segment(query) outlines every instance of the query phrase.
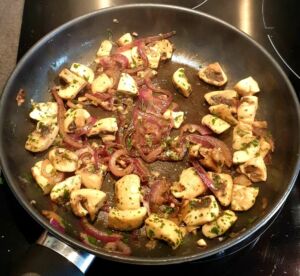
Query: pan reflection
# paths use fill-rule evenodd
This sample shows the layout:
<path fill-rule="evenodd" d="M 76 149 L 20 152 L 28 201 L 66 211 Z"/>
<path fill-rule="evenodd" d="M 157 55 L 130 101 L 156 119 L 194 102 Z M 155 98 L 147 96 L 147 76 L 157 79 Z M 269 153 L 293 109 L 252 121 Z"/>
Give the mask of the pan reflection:
<path fill-rule="evenodd" d="M 252 27 L 251 23 L 252 17 L 252 1 L 250 0 L 242 0 L 239 7 L 239 19 L 238 26 L 241 30 L 250 35 L 252 35 Z"/>

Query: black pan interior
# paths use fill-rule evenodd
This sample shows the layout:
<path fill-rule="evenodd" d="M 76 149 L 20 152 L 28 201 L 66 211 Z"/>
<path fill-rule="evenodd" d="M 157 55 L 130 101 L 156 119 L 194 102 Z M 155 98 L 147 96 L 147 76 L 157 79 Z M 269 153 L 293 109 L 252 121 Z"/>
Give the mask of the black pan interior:
<path fill-rule="evenodd" d="M 11 77 L 2 96 L 0 107 L 0 145 L 1 163 L 6 177 L 14 193 L 26 209 L 46 228 L 69 244 L 92 252 L 103 257 L 121 261 L 137 263 L 171 263 L 203 258 L 225 249 L 241 241 L 254 232 L 267 222 L 284 202 L 292 187 L 299 168 L 299 106 L 292 87 L 280 68 L 264 50 L 248 37 L 227 24 L 205 14 L 181 8 L 153 5 L 132 5 L 99 11 L 77 19 L 59 28 L 43 39 L 24 57 Z M 177 47 L 171 62 L 162 65 L 159 73 L 160 85 L 174 91 L 170 78 L 172 72 L 181 65 L 185 67 L 193 88 L 192 96 L 187 100 L 175 93 L 175 99 L 186 112 L 189 122 L 199 123 L 203 114 L 207 113 L 207 107 L 203 99 L 204 93 L 216 89 L 202 83 L 196 75 L 199 66 L 217 61 L 222 64 L 229 78 L 226 88 L 230 88 L 239 80 L 251 75 L 257 80 L 260 86 L 258 118 L 267 120 L 275 141 L 276 150 L 272 157 L 273 161 L 268 170 L 268 179 L 266 183 L 256 184 L 262 189 L 254 208 L 247 212 L 238 214 L 239 218 L 231 233 L 241 232 L 236 236 L 228 234 L 222 243 L 217 239 L 210 241 L 207 249 L 200 249 L 195 242 L 201 235 L 186 239 L 182 247 L 175 251 L 162 243 L 154 250 L 150 251 L 129 242 L 133 248 L 133 255 L 129 257 L 114 256 L 100 250 L 94 250 L 82 244 L 77 238 L 80 227 L 77 219 L 67 210 L 60 207 L 57 211 L 71 226 L 68 235 L 59 234 L 40 214 L 41 209 L 54 209 L 49 199 L 43 195 L 30 176 L 30 167 L 45 154 L 33 155 L 25 151 L 24 146 L 28 134 L 35 128 L 28 116 L 31 107 L 30 100 L 43 101 L 51 99 L 48 89 L 54 84 L 58 71 L 76 61 L 87 65 L 92 62 L 100 41 L 108 37 L 108 29 L 115 39 L 125 32 L 137 32 L 140 36 L 144 36 L 176 30 L 177 34 L 172 40 Z M 174 181 L 177 177 L 183 164 L 167 164 L 159 163 L 154 166 Z M 15 100 L 19 88 L 26 90 L 26 103 L 18 108 Z M 112 189 L 112 179 L 105 182 L 105 189 Z M 262 209 L 264 196 L 269 199 L 266 209 Z M 119 24 L 113 23 L 114 18 L 118 18 Z M 37 204 L 29 204 L 33 199 Z M 230 142 L 230 137 L 223 137 Z"/>

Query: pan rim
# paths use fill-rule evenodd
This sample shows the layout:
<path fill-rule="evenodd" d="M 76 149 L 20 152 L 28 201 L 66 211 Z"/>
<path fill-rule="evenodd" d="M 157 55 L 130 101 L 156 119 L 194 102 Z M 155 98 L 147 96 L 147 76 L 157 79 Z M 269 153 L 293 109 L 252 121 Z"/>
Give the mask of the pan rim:
<path fill-rule="evenodd" d="M 159 258 L 134 257 L 114 256 L 109 253 L 95 250 L 85 245 L 79 241 L 71 237 L 61 233 L 51 226 L 49 222 L 33 207 L 23 194 L 19 192 L 18 185 L 14 184 L 10 173 L 7 168 L 4 156 L 5 147 L 1 138 L 0 143 L 0 162 L 4 175 L 11 190 L 24 209 L 45 229 L 59 239 L 65 242 L 75 248 L 82 249 L 95 255 L 109 260 L 133 264 L 156 265 L 163 265 L 187 262 L 206 258 L 226 250 L 240 243 L 250 236 L 254 234 L 266 224 L 276 214 L 280 207 L 284 204 L 294 185 L 298 175 L 300 167 L 300 146 L 298 145 L 297 159 L 290 182 L 286 190 L 270 212 L 261 217 L 258 222 L 254 224 L 248 229 L 240 235 L 235 238 L 224 242 L 214 249 L 209 249 L 205 251 L 186 256 L 170 256 Z M 3 105 L 8 96 L 11 87 L 15 78 L 23 66 L 36 50 L 44 45 L 48 41 L 59 33 L 67 29 L 71 26 L 92 17 L 118 10 L 147 8 L 164 9 L 169 9 L 187 13 L 192 15 L 204 17 L 228 28 L 242 36 L 246 39 L 262 52 L 270 61 L 274 66 L 278 72 L 283 78 L 288 87 L 294 103 L 297 108 L 298 131 L 300 132 L 300 106 L 294 89 L 290 81 L 275 59 L 270 55 L 266 49 L 253 39 L 242 31 L 228 23 L 220 19 L 202 12 L 186 8 L 173 5 L 157 4 L 127 4 L 129 5 L 116 6 L 91 12 L 71 20 L 53 30 L 42 38 L 31 47 L 20 60 L 15 69 L 8 80 L 1 96 L 0 105 L 0 118 L 3 118 Z M 4 122 L 0 119 L 0 129 L 2 129 Z"/>

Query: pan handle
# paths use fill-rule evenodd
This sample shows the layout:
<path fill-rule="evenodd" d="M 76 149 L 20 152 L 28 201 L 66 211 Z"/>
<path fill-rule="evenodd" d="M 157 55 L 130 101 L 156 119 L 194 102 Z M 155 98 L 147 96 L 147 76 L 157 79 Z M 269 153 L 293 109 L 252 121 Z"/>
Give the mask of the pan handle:
<path fill-rule="evenodd" d="M 94 259 L 95 256 L 86 252 L 76 250 L 51 235 L 47 232 L 44 232 L 37 242 L 29 248 L 25 255 L 14 267 L 11 275 L 39 275 L 43 276 L 58 275 L 67 275 L 82 276 L 86 271 Z"/>

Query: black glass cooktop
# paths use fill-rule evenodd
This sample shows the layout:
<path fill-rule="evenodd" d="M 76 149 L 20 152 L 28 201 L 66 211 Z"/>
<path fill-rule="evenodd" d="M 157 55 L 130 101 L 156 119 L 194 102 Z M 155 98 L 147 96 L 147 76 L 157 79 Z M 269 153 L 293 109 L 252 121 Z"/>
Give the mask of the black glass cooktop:
<path fill-rule="evenodd" d="M 39 39 L 54 28 L 75 17 L 97 9 L 128 3 L 140 3 L 147 2 L 179 5 L 205 12 L 218 17 L 230 23 L 248 34 L 265 47 L 275 58 L 286 72 L 299 96 L 300 88 L 300 55 L 298 51 L 300 47 L 300 22 L 298 15 L 300 8 L 300 3 L 296 0 L 275 1 L 269 0 L 176 0 L 145 1 L 113 0 L 53 0 L 49 1 L 31 0 L 25 0 L 23 20 L 19 46 L 18 59 Z M 300 275 L 300 184 L 298 180 L 291 194 L 276 220 L 260 238 L 255 240 L 243 250 L 231 256 L 224 257 L 220 253 L 220 259 L 204 263 L 191 263 L 182 265 L 154 267 L 140 267 L 114 263 L 96 258 L 86 275 L 92 275 L 102 273 L 114 273 L 120 270 L 139 272 L 173 272 L 180 268 L 189 273 L 216 275 Z M 29 245 L 37 239 L 43 230 L 22 208 L 13 196 L 6 184 L 2 183 L 0 187 L 0 260 L 1 274 L 6 276 L 11 268 L 13 261 L 21 257 L 26 251 Z"/>

